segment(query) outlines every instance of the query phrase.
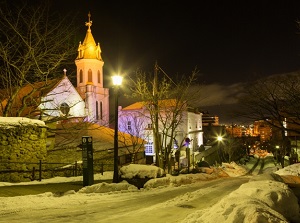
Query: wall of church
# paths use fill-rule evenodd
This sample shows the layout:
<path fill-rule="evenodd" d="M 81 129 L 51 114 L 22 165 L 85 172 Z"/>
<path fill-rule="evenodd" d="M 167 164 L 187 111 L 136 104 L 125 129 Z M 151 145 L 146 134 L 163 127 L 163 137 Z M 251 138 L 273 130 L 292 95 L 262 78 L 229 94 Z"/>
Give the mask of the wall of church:
<path fill-rule="evenodd" d="M 60 108 L 61 108 L 62 104 L 66 104 L 69 108 L 68 117 L 85 117 L 86 115 L 85 107 L 85 103 L 80 96 L 67 77 L 65 77 L 59 84 L 56 88 L 51 91 L 47 96 L 42 99 L 43 103 L 38 107 L 49 117 L 59 117 L 64 115 L 66 114 L 63 114 Z"/>
<path fill-rule="evenodd" d="M 16 119 L 8 118 L 0 118 L 0 181 L 7 182 L 18 182 L 31 181 L 32 169 L 37 164 L 29 164 L 32 163 L 37 163 L 41 160 L 45 160 L 47 153 L 46 146 L 47 132 L 47 128 L 40 120 L 38 125 L 36 122 L 31 122 L 31 120 L 26 118 L 14 118 Z M 10 173 L 9 170 L 20 170 L 20 173 Z"/>

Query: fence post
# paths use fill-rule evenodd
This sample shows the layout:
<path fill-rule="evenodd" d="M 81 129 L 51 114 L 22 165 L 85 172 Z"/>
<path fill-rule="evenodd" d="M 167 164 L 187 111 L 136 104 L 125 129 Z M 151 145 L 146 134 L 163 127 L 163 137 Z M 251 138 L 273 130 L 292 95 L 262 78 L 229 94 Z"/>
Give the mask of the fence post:
<path fill-rule="evenodd" d="M 40 159 L 39 164 L 39 181 L 41 181 L 42 177 L 42 162 Z"/>
<path fill-rule="evenodd" d="M 33 167 L 32 174 L 32 179 L 30 180 L 34 181 L 35 179 L 35 167 Z"/>
<path fill-rule="evenodd" d="M 77 176 L 77 169 L 78 165 L 77 167 L 77 161 L 75 161 L 75 176 Z"/>
<path fill-rule="evenodd" d="M 103 175 L 104 169 L 104 165 L 105 164 L 101 163 L 101 175 Z"/>

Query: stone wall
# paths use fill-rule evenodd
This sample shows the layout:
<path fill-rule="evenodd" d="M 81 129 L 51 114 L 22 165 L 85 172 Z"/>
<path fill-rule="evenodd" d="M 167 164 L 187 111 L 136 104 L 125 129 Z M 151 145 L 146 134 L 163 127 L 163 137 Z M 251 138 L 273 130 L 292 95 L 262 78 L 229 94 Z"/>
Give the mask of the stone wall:
<path fill-rule="evenodd" d="M 32 171 L 34 168 L 38 168 L 38 164 L 40 160 L 45 160 L 47 155 L 46 143 L 47 137 L 47 128 L 44 122 L 38 120 L 34 120 L 25 118 L 0 117 L 0 181 L 17 182 L 30 181 L 32 177 Z M 19 172 L 9 172 L 12 171 L 17 171 Z"/>

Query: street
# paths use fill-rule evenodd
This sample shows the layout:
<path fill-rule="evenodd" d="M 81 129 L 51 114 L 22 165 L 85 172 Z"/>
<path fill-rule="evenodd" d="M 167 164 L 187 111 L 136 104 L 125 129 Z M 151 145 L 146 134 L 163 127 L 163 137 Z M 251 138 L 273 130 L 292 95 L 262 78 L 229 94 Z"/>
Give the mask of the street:
<path fill-rule="evenodd" d="M 107 193 L 103 194 L 82 194 L 82 202 L 72 202 L 72 195 L 68 196 L 64 196 L 57 198 L 49 198 L 53 203 L 53 199 L 59 200 L 59 205 L 49 208 L 46 203 L 39 202 L 38 197 L 36 203 L 32 205 L 30 211 L 21 207 L 17 210 L 0 211 L 1 218 L 0 222 L 18 222 L 21 218 L 23 222 L 87 222 L 85 221 L 106 223 L 116 221 L 120 223 L 124 222 L 147 222 L 147 216 L 151 216 L 151 223 L 155 218 L 156 222 L 172 222 L 178 222 L 183 219 L 189 214 L 197 210 L 208 208 L 217 202 L 223 197 L 239 187 L 243 183 L 248 182 L 249 177 L 238 177 L 236 178 L 224 178 L 208 181 L 203 181 L 189 185 L 171 188 L 164 188 L 152 190 L 144 190 L 137 192 L 131 192 L 112 194 Z"/>

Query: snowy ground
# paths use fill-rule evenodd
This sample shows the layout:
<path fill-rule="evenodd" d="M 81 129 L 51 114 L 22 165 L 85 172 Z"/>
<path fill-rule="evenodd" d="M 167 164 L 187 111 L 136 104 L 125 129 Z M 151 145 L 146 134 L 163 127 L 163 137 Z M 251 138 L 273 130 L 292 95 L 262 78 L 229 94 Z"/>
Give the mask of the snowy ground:
<path fill-rule="evenodd" d="M 66 219 L 60 219 L 61 212 L 57 211 L 61 206 L 71 205 L 77 203 L 85 203 L 88 195 L 89 203 L 97 205 L 98 200 L 104 201 L 116 196 L 123 200 L 130 199 L 131 196 L 139 196 L 139 194 L 162 189 L 171 191 L 175 187 L 179 187 L 201 181 L 205 181 L 222 177 L 237 177 L 243 175 L 247 172 L 246 168 L 233 163 L 224 163 L 222 168 L 217 168 L 211 173 L 188 174 L 176 176 L 167 175 L 166 177 L 152 179 L 145 184 L 144 188 L 140 190 L 124 181 L 118 184 L 101 183 L 85 187 L 78 192 L 70 191 L 59 197 L 51 192 L 35 195 L 0 198 L 0 222 L 20 222 L 44 222 L 40 219 L 34 218 L 29 221 L 20 219 L 15 221 L 12 214 L 20 212 L 28 212 L 28 216 L 42 210 L 51 214 L 53 222 L 64 222 Z M 217 203 L 211 207 L 204 210 L 196 210 L 187 216 L 182 220 L 173 222 L 192 223 L 241 222 L 253 223 L 260 222 L 300 222 L 298 199 L 289 187 L 284 182 L 275 180 L 270 175 L 266 174 L 265 176 L 255 177 L 247 183 L 241 185 L 239 188 L 223 198 Z M 141 176 L 153 176 L 157 174 L 161 174 L 161 170 L 153 166 L 148 166 L 132 165 L 123 168 L 123 173 L 128 178 L 138 175 Z M 294 164 L 282 169 L 276 170 L 270 163 L 270 167 L 266 166 L 269 173 L 273 172 L 279 175 L 283 175 L 286 181 L 292 181 L 296 184 L 300 183 L 299 177 L 300 173 L 300 164 Z M 57 177 L 52 179 L 18 184 L 44 184 L 56 182 L 78 181 L 82 181 L 82 177 L 70 178 Z M 99 174 L 95 175 L 95 180 L 100 179 L 112 179 L 113 172 L 105 172 L 103 176 Z M 144 222 L 152 222 L 151 217 L 147 216 L 147 219 L 143 219 Z M 90 222 L 101 222 L 101 219 L 95 220 L 95 213 L 93 213 L 94 220 Z M 0 186 L 16 184 L 1 182 Z M 32 207 L 38 204 L 38 208 L 33 210 Z M 71 218 L 68 222 L 73 222 Z M 189 197 L 184 198 L 188 201 Z M 162 218 L 161 222 L 165 222 Z"/>

